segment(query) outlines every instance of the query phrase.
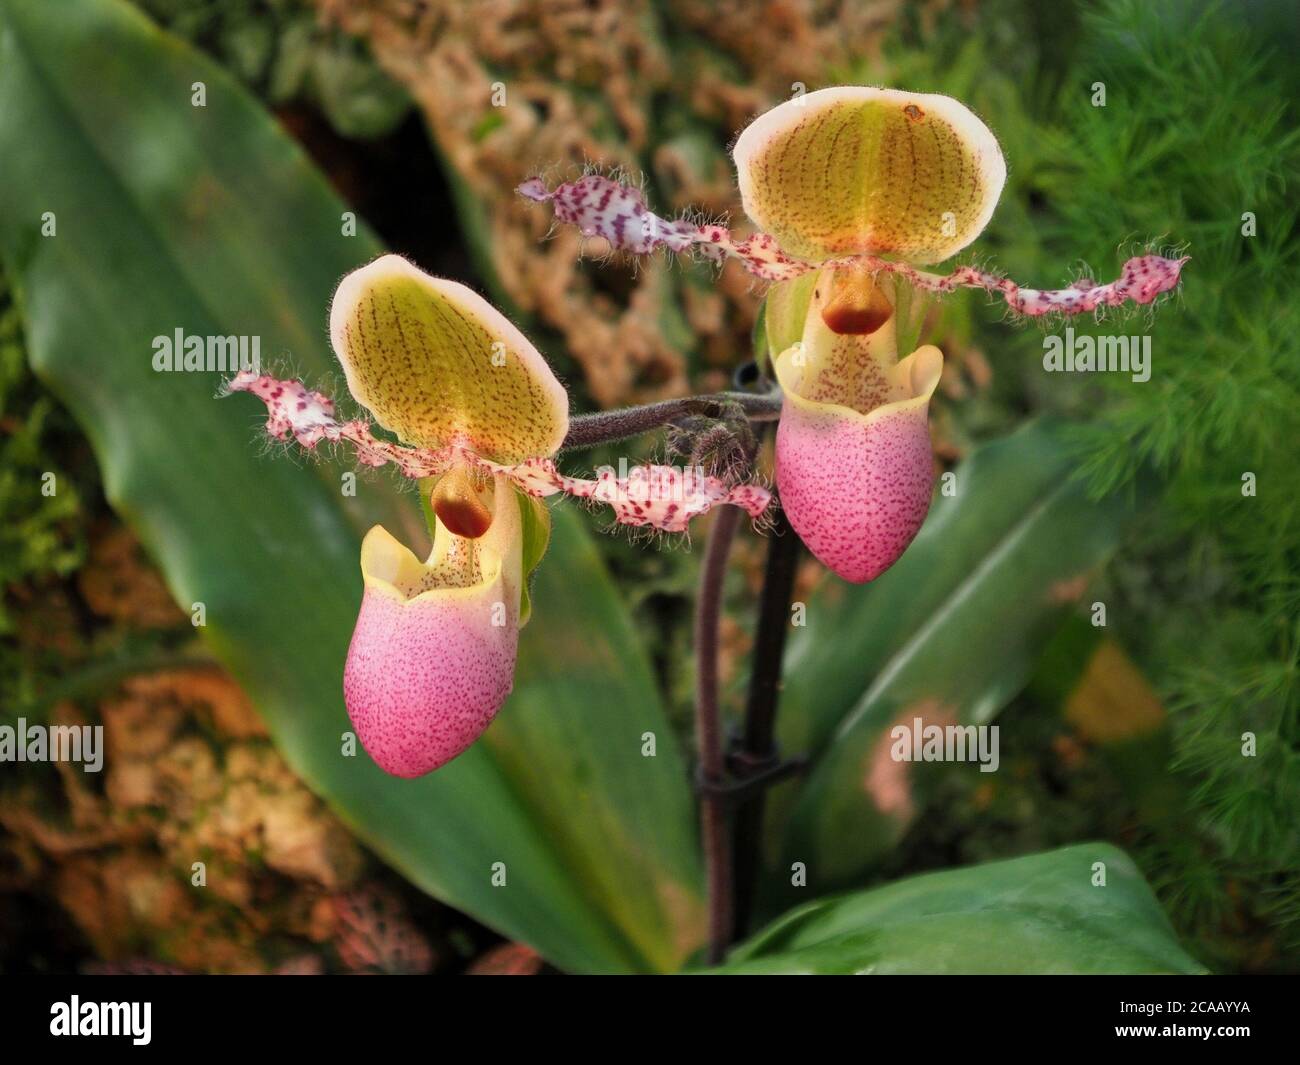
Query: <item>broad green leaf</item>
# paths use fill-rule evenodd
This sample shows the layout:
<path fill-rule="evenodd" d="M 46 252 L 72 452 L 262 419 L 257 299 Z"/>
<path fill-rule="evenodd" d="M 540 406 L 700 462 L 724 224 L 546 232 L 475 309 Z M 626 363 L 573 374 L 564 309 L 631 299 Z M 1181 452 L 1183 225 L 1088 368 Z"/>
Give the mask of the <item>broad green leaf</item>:
<path fill-rule="evenodd" d="M 882 887 L 812 902 L 788 913 L 740 947 L 716 973 L 749 974 L 1201 974 L 1206 969 L 1181 949 L 1154 896 L 1131 859 L 1109 843 L 1085 843 L 1046 853 L 908 878 Z"/>
<path fill-rule="evenodd" d="M 1058 425 L 1036 423 L 981 449 L 955 471 L 952 496 L 937 495 L 921 533 L 894 567 L 869 585 L 855 586 L 827 579 L 807 603 L 806 628 L 796 629 L 788 653 L 780 719 L 783 750 L 811 752 L 815 763 L 794 795 L 787 788 L 777 820 L 789 815 L 772 886 L 789 899 L 788 862 L 806 862 L 810 885 L 821 891 L 850 885 L 900 836 L 923 803 L 914 790 L 915 765 L 890 759 L 890 727 L 921 717 L 928 723 L 986 724 L 1024 684 L 1051 634 L 1113 549 L 1131 506 L 1117 499 L 1094 503 L 1071 476 L 1071 462 Z"/>
<path fill-rule="evenodd" d="M 22 300 L 33 367 L 84 425 L 100 462 L 108 499 L 142 536 L 181 604 L 205 603 L 208 642 L 253 697 L 287 760 L 377 852 L 416 884 L 574 971 L 664 970 L 676 967 L 701 938 L 700 881 L 687 776 L 632 625 L 574 511 L 556 508 L 552 545 L 536 577 L 533 618 L 523 633 L 515 692 L 483 742 L 445 769 L 414 782 L 387 777 L 363 754 L 343 755 L 342 665 L 360 600 L 359 534 L 378 521 L 417 548 L 425 545 L 417 502 L 380 476 L 361 478 L 354 499 L 340 491 L 343 467 L 260 454 L 258 404 L 242 396 L 217 401 L 218 372 L 160 373 L 152 369 L 153 337 L 259 335 L 264 361 L 342 391 L 326 337 L 327 307 L 338 278 L 380 252 L 372 235 L 344 236 L 344 206 L 272 120 L 221 70 L 117 0 L 0 0 L 0 250 Z M 657 735 L 657 758 L 640 757 L 644 732 Z M 493 863 L 504 863 L 506 886 L 492 886 Z M 206 87 L 206 106 L 191 105 L 198 81 Z"/>

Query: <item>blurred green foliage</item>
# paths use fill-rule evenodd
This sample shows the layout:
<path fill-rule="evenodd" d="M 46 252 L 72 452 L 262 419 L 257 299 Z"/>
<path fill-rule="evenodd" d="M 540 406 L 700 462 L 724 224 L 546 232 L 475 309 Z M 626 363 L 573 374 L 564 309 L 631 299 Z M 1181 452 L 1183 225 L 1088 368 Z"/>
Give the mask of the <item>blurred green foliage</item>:
<path fill-rule="evenodd" d="M 809 752 L 815 758 L 795 792 L 766 887 L 788 907 L 805 891 L 790 889 L 788 870 L 794 861 L 806 862 L 818 891 L 858 885 L 896 846 L 927 804 L 926 781 L 917 764 L 900 764 L 887 757 L 892 727 L 920 717 L 930 724 L 988 725 L 1024 686 L 1048 642 L 1112 554 L 1137 509 L 1118 497 L 1094 502 L 1071 476 L 1074 465 L 1056 420 L 1035 420 L 1004 438 L 976 449 L 953 473 L 954 495 L 937 498 L 916 541 L 891 569 L 869 584 L 853 586 L 828 577 L 807 597 L 807 625 L 792 632 L 785 666 L 779 735 L 785 750 Z M 989 785 L 1003 773 L 983 774 L 968 764 L 963 771 Z M 1008 751 L 1016 749 L 1015 730 L 1003 728 Z M 779 810 L 788 789 L 781 789 L 772 805 Z"/>
<path fill-rule="evenodd" d="M 1300 865 L 1300 549 L 1300 471 L 1294 451 L 1300 436 L 1300 308 L 1293 289 L 1300 252 L 1296 182 L 1300 172 L 1300 115 L 1275 51 L 1266 52 L 1244 27 L 1226 26 L 1222 14 L 1126 2 L 1087 22 L 1098 77 L 1132 85 L 1143 74 L 1142 106 L 1117 111 L 1108 130 L 1096 114 L 1080 122 L 1072 154 L 1060 168 L 1074 194 L 1060 197 L 1063 227 L 1095 232 L 1116 199 L 1127 203 L 1125 219 L 1141 231 L 1156 232 L 1161 220 L 1184 220 L 1193 263 L 1177 314 L 1168 315 L 1158 335 L 1159 367 L 1153 389 L 1109 387 L 1104 406 L 1080 431 L 1093 486 L 1100 491 L 1123 483 L 1147 460 L 1169 479 L 1165 505 L 1141 545 L 1147 573 L 1118 572 L 1124 628 L 1162 683 L 1175 711 L 1175 765 L 1193 784 L 1203 832 L 1229 870 L 1251 881 L 1250 896 L 1295 886 Z M 1247 732 L 1254 734 L 1258 754 L 1241 757 Z M 1258 232 L 1244 236 L 1252 218 Z"/>
<path fill-rule="evenodd" d="M 301 98 L 317 106 L 340 136 L 362 139 L 382 136 L 395 128 L 411 108 L 406 92 L 380 69 L 358 41 L 337 31 L 322 28 L 311 5 L 303 0 L 137 0 L 138 5 L 174 34 L 206 48 L 247 85 L 274 107 Z"/>
<path fill-rule="evenodd" d="M 69 575 L 81 564 L 85 555 L 84 530 L 77 520 L 82 516 L 79 492 L 73 480 L 54 460 L 58 449 L 54 442 L 61 432 L 66 440 L 72 426 L 54 400 L 37 384 L 27 367 L 20 315 L 4 273 L 0 270 L 0 588 L 19 581 Z M 13 633 L 14 617 L 0 596 L 0 636 Z"/>

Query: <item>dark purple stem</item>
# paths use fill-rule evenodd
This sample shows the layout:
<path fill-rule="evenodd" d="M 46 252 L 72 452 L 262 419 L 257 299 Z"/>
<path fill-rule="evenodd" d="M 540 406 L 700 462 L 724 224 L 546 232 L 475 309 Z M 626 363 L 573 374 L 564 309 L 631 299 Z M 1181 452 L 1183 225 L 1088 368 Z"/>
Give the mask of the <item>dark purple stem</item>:
<path fill-rule="evenodd" d="M 778 508 L 768 540 L 768 552 L 752 658 L 751 676 L 742 735 L 730 758 L 731 770 L 740 783 L 751 777 L 772 771 L 779 763 L 775 727 L 780 691 L 784 649 L 790 625 L 789 612 L 800 552 L 800 542 L 784 514 Z M 758 787 L 736 806 L 734 831 L 735 935 L 741 937 L 748 931 L 759 873 L 766 788 Z"/>
<path fill-rule="evenodd" d="M 738 507 L 723 507 L 716 514 L 705 552 L 695 618 L 696 682 L 696 729 L 701 807 L 701 832 L 707 877 L 708 901 L 708 960 L 711 965 L 722 961 L 733 934 L 733 885 L 731 843 L 728 827 L 728 798 L 724 790 L 727 783 L 719 699 L 718 660 L 719 630 L 726 563 L 742 514 Z"/>

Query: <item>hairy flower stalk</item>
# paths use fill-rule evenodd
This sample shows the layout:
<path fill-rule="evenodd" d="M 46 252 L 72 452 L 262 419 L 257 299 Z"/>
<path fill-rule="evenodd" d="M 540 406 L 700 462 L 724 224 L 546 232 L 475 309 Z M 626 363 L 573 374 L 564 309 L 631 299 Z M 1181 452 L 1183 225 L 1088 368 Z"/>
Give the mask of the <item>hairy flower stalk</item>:
<path fill-rule="evenodd" d="M 725 747 L 719 704 L 718 652 L 722 605 L 722 590 L 727 560 L 739 525 L 734 512 L 720 512 L 710 532 L 702 566 L 695 621 L 695 639 L 697 663 L 695 732 L 699 759 L 698 780 L 701 796 L 701 840 L 705 852 L 709 907 L 709 962 L 720 963 L 734 932 L 733 896 L 734 892 L 730 810 L 726 790 Z"/>
<path fill-rule="evenodd" d="M 775 421 L 779 416 L 782 404 L 778 391 L 763 395 L 740 392 L 731 392 L 671 399 L 635 407 L 593 413 L 573 418 L 562 446 L 563 452 L 626 440 L 661 427 L 672 425 L 692 416 L 713 419 L 725 418 L 733 411 L 753 422 Z"/>

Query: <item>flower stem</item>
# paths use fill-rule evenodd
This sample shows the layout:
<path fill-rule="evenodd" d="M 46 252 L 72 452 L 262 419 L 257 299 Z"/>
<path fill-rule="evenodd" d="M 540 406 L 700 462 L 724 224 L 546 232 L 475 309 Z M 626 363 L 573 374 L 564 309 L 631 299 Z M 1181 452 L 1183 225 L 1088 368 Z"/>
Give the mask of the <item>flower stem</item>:
<path fill-rule="evenodd" d="M 730 760 L 732 771 L 742 784 L 746 778 L 771 771 L 780 763 L 775 732 L 785 642 L 790 622 L 789 611 L 801 546 L 783 511 L 778 510 L 768 540 L 768 552 L 752 658 L 753 663 L 742 734 Z M 766 789 L 756 787 L 737 806 L 735 812 L 733 859 L 735 890 L 734 933 L 738 938 L 746 933 L 752 913 L 761 860 L 761 848 Z"/>
<path fill-rule="evenodd" d="M 761 394 L 742 392 L 725 392 L 668 400 L 645 405 L 582 415 L 572 418 L 561 450 L 581 449 L 624 440 L 661 427 L 689 415 L 695 415 L 721 419 L 730 416 L 742 416 L 754 421 L 772 421 L 779 418 L 782 400 L 778 391 Z"/>
<path fill-rule="evenodd" d="M 733 934 L 733 883 L 726 772 L 719 702 L 718 658 L 719 631 L 726 564 L 742 513 L 738 507 L 723 507 L 717 512 L 708 540 L 702 568 L 695 623 L 696 677 L 696 732 L 699 761 L 699 782 L 701 803 L 701 834 L 707 874 L 709 924 L 707 957 L 710 965 L 722 961 Z"/>

